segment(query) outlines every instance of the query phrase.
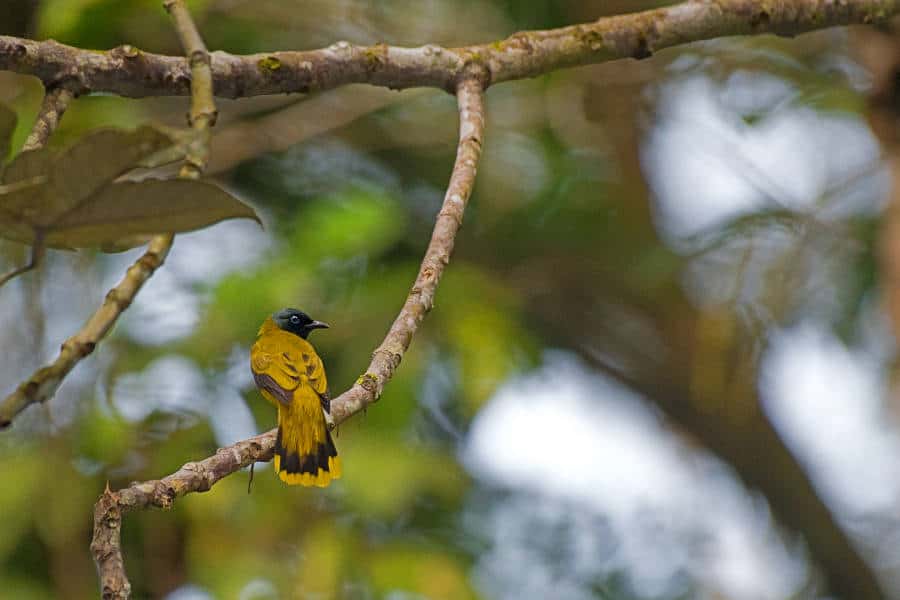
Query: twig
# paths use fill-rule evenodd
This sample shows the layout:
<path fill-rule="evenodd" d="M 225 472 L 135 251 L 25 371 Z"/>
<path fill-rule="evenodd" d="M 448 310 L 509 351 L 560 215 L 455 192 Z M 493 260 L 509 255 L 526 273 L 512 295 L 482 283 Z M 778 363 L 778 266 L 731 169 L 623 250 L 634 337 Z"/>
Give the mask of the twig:
<path fill-rule="evenodd" d="M 331 412 L 336 425 L 375 401 L 386 383 L 391 377 L 419 324 L 432 306 L 436 287 L 453 249 L 454 239 L 462 220 L 464 210 L 473 188 L 477 163 L 481 150 L 484 127 L 483 84 L 479 76 L 484 74 L 475 69 L 457 87 L 460 122 L 459 142 L 456 159 L 442 208 L 437 217 L 434 231 L 412 291 L 381 346 L 376 350 L 368 372 L 349 390 L 332 401 Z M 95 506 L 93 539 L 91 548 L 100 578 L 103 599 L 122 599 L 130 597 L 130 584 L 125 573 L 120 541 L 122 514 L 130 509 L 151 507 L 170 508 L 175 499 L 188 493 L 207 491 L 221 479 L 255 462 L 272 460 L 276 434 L 275 429 L 218 450 L 216 454 L 198 462 L 187 463 L 175 473 L 160 480 L 137 483 L 117 492 L 106 489 Z"/>
<path fill-rule="evenodd" d="M 23 146 L 22 151 L 37 150 L 45 145 L 56 128 L 74 95 L 71 91 L 61 87 L 47 89 L 33 127 Z M 32 245 L 31 259 L 27 264 L 0 276 L 0 288 L 11 280 L 38 267 L 46 252 L 39 234 Z M 0 193 L 8 193 L 18 188 L 37 184 L 31 179 L 20 182 L 16 182 L 10 185 L 0 185 Z"/>
<path fill-rule="evenodd" d="M 171 246 L 172 235 L 154 237 L 147 250 L 127 271 L 123 279 L 108 292 L 103 303 L 78 332 L 63 343 L 59 354 L 54 362 L 38 370 L 0 403 L 0 429 L 9 426 L 14 417 L 31 404 L 45 401 L 53 395 L 64 378 L 80 360 L 90 354 L 111 329 L 122 312 L 128 307 L 139 290 L 165 259 Z"/>
<path fill-rule="evenodd" d="M 217 113 L 214 100 L 211 65 L 209 53 L 189 13 L 182 0 L 165 0 L 164 6 L 173 18 L 174 24 L 188 60 L 191 77 L 191 104 L 188 118 L 196 136 L 188 146 L 184 164 L 178 176 L 183 178 L 194 179 L 199 178 L 208 163 L 210 142 L 210 129 L 215 123 Z"/>
<path fill-rule="evenodd" d="M 22 148 L 23 151 L 34 150 L 44 146 L 53 132 L 57 127 L 62 117 L 74 95 L 71 91 L 63 87 L 56 87 L 47 89 L 34 125 Z"/>
<path fill-rule="evenodd" d="M 623 58 L 645 58 L 662 49 L 691 42 L 733 35 L 766 34 L 793 35 L 834 26 L 885 22 L 900 12 L 900 0 L 782 0 L 774 3 L 755 0 L 693 0 L 676 5 L 637 13 L 602 18 L 596 21 L 552 30 L 517 33 L 499 42 L 455 48 L 442 48 L 433 44 L 411 49 L 380 44 L 366 47 L 340 42 L 322 50 L 277 52 L 239 56 L 223 52 L 212 53 L 213 87 L 217 96 L 232 98 L 269 94 L 321 91 L 351 83 L 366 83 L 398 89 L 425 86 L 452 90 L 467 65 L 475 63 L 488 70 L 488 84 L 536 76 L 561 68 L 598 63 Z M 192 77 L 182 58 L 147 53 L 127 45 L 104 52 L 84 50 L 50 41 L 36 41 L 0 35 L 0 69 L 35 75 L 49 85 L 65 80 L 79 92 L 106 92 L 128 97 L 189 94 Z"/>
<path fill-rule="evenodd" d="M 32 270 L 39 266 L 45 253 L 45 248 L 40 236 L 36 236 L 32 248 L 30 261 L 25 265 L 0 276 L 0 288 L 14 278 Z M 0 421 L 0 428 L 2 428 L 2 421 Z"/>

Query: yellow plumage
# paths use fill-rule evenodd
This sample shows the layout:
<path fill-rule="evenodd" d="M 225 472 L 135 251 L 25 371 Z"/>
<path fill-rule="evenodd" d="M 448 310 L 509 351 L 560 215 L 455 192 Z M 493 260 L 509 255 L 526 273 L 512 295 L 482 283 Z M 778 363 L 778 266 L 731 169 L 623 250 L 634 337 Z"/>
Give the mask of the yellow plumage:
<path fill-rule="evenodd" d="M 259 330 L 258 338 L 251 350 L 251 369 L 262 396 L 278 409 L 278 434 L 274 464 L 278 477 L 287 484 L 324 487 L 341 476 L 341 463 L 328 430 L 323 409 L 327 410 L 329 406 L 327 380 L 322 362 L 312 345 L 298 334 L 282 328 L 271 317 L 266 319 Z M 289 319 L 292 313 L 283 311 L 274 316 L 288 315 L 283 319 Z M 326 325 L 311 320 L 313 327 Z M 294 311 L 308 320 L 305 314 Z M 290 321 L 286 321 L 287 327 L 291 327 Z M 300 333 L 309 333 L 299 328 Z"/>

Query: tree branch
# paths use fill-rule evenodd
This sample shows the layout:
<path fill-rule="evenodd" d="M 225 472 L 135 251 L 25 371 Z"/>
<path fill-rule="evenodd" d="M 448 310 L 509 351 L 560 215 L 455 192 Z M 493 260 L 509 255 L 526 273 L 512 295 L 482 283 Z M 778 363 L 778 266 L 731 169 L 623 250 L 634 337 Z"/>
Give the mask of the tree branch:
<path fill-rule="evenodd" d="M 433 306 L 436 288 L 452 252 L 456 235 L 462 223 L 463 214 L 474 185 L 477 163 L 481 153 L 484 128 L 483 83 L 476 75 L 461 81 L 457 89 L 457 96 L 460 122 L 457 155 L 451 178 L 427 249 L 414 284 L 401 310 L 380 346 L 374 351 L 372 360 L 367 370 L 350 389 L 333 400 L 331 404 L 331 414 L 336 425 L 378 400 L 387 381 L 391 379 L 420 323 Z"/>
<path fill-rule="evenodd" d="M 146 252 L 128 269 L 123 279 L 108 292 L 103 303 L 78 332 L 63 343 L 59 354 L 53 363 L 38 370 L 0 403 L 0 429 L 8 427 L 14 417 L 31 404 L 45 401 L 55 393 L 64 378 L 80 360 L 89 355 L 112 328 L 121 313 L 128 307 L 139 290 L 165 259 L 171 246 L 172 235 L 164 235 L 151 241 Z"/>
<path fill-rule="evenodd" d="M 126 575 L 121 547 L 122 516 L 127 511 L 152 507 L 167 509 L 171 508 L 175 499 L 188 493 L 208 491 L 219 480 L 257 461 L 267 461 L 272 458 L 275 438 L 274 430 L 218 450 L 216 454 L 201 461 L 187 463 L 176 472 L 160 480 L 135 483 L 123 490 L 111 491 L 108 486 L 95 505 L 93 534 L 91 549 L 98 572 L 103 600 L 128 599 L 131 594 L 131 586 Z"/>
<path fill-rule="evenodd" d="M 331 414 L 336 425 L 377 400 L 384 386 L 393 374 L 425 314 L 431 309 L 436 288 L 453 248 L 455 236 L 461 224 L 464 210 L 473 189 L 484 129 L 483 72 L 474 69 L 458 84 L 457 95 L 460 118 L 458 150 L 449 185 L 418 275 L 409 296 L 383 342 L 375 352 L 368 370 L 351 389 L 334 399 L 331 404 Z M 129 510 L 148 507 L 171 508 L 175 499 L 188 493 L 207 491 L 221 479 L 255 462 L 272 460 L 276 434 L 275 429 L 218 450 L 216 454 L 198 462 L 187 463 L 175 473 L 160 480 L 136 483 L 115 493 L 107 487 L 95 506 L 93 538 L 91 548 L 101 581 L 102 597 L 110 600 L 130 597 L 130 584 L 125 573 L 120 541 L 122 515 Z"/>
<path fill-rule="evenodd" d="M 432 44 L 412 49 L 385 45 L 361 46 L 340 42 L 320 50 L 275 52 L 241 56 L 222 52 L 211 53 L 211 75 L 216 96 L 232 98 L 270 94 L 320 91 L 351 83 L 366 83 L 398 89 L 425 86 L 452 90 L 468 64 L 477 64 L 488 72 L 486 85 L 540 75 L 557 69 L 624 58 L 645 58 L 662 49 L 686 43 L 733 35 L 764 34 L 793 35 L 834 26 L 883 22 L 900 12 L 900 0 L 771 0 L 692 0 L 669 7 L 600 19 L 594 22 L 545 31 L 519 32 L 499 42 L 446 49 Z M 35 75 L 51 88 L 63 82 L 79 93 L 104 92 L 130 97 L 189 94 L 192 72 L 181 58 L 147 53 L 127 44 L 105 52 L 78 49 L 49 40 L 41 42 L 0 35 L 0 69 Z"/>
<path fill-rule="evenodd" d="M 47 89 L 35 123 L 23 146 L 22 151 L 34 150 L 44 146 L 53 132 L 58 126 L 59 122 L 67 108 L 74 95 L 71 91 L 63 87 L 56 87 Z"/>
<path fill-rule="evenodd" d="M 191 104 L 188 120 L 196 135 L 195 139 L 188 146 L 184 164 L 179 174 L 181 178 L 198 179 L 205 169 L 209 161 L 210 129 L 214 124 L 217 114 L 214 99 L 210 55 L 189 13 L 182 0 L 165 0 L 164 6 L 173 18 L 176 30 L 188 59 L 191 76 Z"/>

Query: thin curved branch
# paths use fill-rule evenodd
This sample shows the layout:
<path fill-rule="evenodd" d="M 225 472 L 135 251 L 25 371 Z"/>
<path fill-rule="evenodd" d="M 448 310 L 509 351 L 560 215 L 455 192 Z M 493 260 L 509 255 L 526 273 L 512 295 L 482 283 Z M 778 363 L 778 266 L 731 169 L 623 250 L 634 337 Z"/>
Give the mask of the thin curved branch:
<path fill-rule="evenodd" d="M 764 34 L 793 35 L 834 26 L 884 22 L 900 12 L 900 0 L 771 0 L 692 0 L 673 6 L 631 14 L 601 18 L 593 22 L 544 31 L 519 32 L 499 42 L 446 49 L 432 44 L 412 49 L 385 45 L 359 46 L 342 41 L 320 50 L 275 52 L 240 56 L 222 52 L 211 53 L 211 69 L 215 95 L 231 98 L 270 94 L 320 91 L 351 83 L 366 83 L 398 89 L 425 86 L 452 90 L 467 65 L 476 64 L 488 71 L 488 84 L 536 76 L 561 68 L 597 63 L 623 58 L 645 58 L 662 49 L 691 42 L 735 35 Z M 181 58 L 148 53 L 127 44 L 105 52 L 78 49 L 52 41 L 36 41 L 0 35 L 0 69 L 35 75 L 51 87 L 63 83 L 81 93 L 104 92 L 130 97 L 190 94 L 191 71 Z"/>
<path fill-rule="evenodd" d="M 195 134 L 195 138 L 188 146 L 183 167 L 178 175 L 183 178 L 198 179 L 209 162 L 210 129 L 215 123 L 217 111 L 215 106 L 210 55 L 187 9 L 182 0 L 165 0 L 164 6 L 172 17 L 180 40 L 187 56 L 191 75 L 190 81 L 191 99 L 189 122 Z"/>
<path fill-rule="evenodd" d="M 394 372 L 424 316 L 431 309 L 438 282 L 452 252 L 455 236 L 461 224 L 464 210 L 473 189 L 484 129 L 483 83 L 477 70 L 460 82 L 457 91 L 460 121 L 458 150 L 449 185 L 418 275 L 409 296 L 381 346 L 376 350 L 368 370 L 351 389 L 331 401 L 331 414 L 335 424 L 342 422 L 375 401 Z M 112 492 L 108 487 L 95 505 L 93 538 L 91 548 L 101 581 L 102 597 L 109 600 L 130 597 L 130 587 L 124 567 L 120 539 L 123 514 L 129 510 L 149 507 L 170 508 L 175 499 L 189 493 L 207 491 L 221 479 L 256 462 L 272 460 L 276 435 L 274 429 L 218 450 L 216 454 L 198 462 L 189 462 L 173 474 L 159 480 L 136 483 L 122 490 Z"/>
<path fill-rule="evenodd" d="M 379 399 L 386 382 L 391 379 L 420 323 L 432 308 L 438 283 L 452 252 L 456 235 L 462 223 L 463 215 L 474 185 L 477 164 L 481 153 L 484 128 L 483 83 L 478 77 L 462 79 L 457 89 L 457 95 L 460 123 L 458 148 L 454 167 L 441 209 L 438 214 L 432 236 L 413 286 L 402 308 L 383 341 L 375 351 L 368 369 L 349 390 L 332 400 L 330 410 L 335 426 Z"/>
<path fill-rule="evenodd" d="M 31 404 L 45 401 L 54 394 L 65 377 L 82 359 L 92 353 L 96 346 L 106 335 L 146 281 L 165 260 L 172 243 L 172 235 L 164 235 L 151 241 L 146 252 L 127 270 L 123 279 L 108 292 L 103 303 L 78 332 L 63 343 L 59 355 L 52 363 L 38 370 L 0 403 L 0 429 L 8 427 L 14 417 Z"/>
<path fill-rule="evenodd" d="M 38 267 L 42 260 L 46 249 L 40 239 L 36 239 L 32 246 L 31 257 L 28 263 L 20 267 L 14 269 L 0 276 L 0 288 L 13 279 Z M 1 426 L 3 421 L 0 421 Z"/>

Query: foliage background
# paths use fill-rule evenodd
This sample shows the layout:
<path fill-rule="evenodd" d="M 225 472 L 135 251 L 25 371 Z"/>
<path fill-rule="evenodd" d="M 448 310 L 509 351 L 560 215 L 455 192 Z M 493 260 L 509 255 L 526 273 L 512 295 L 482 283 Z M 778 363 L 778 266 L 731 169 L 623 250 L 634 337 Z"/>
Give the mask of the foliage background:
<path fill-rule="evenodd" d="M 817 579 L 800 540 L 775 526 L 763 500 L 739 484 L 733 472 L 662 421 L 652 403 L 609 382 L 590 367 L 599 355 L 626 362 L 654 356 L 661 345 L 680 352 L 679 323 L 703 329 L 702 360 L 688 378 L 726 406 L 744 397 L 736 386 L 759 387 L 769 414 L 812 475 L 820 491 L 889 581 L 897 571 L 895 507 L 900 486 L 890 389 L 893 343 L 877 303 L 876 225 L 887 185 L 866 120 L 867 73 L 856 63 L 846 31 L 828 31 L 792 40 L 765 37 L 698 44 L 639 62 L 621 61 L 498 86 L 489 93 L 487 142 L 472 203 L 433 311 L 379 404 L 339 429 L 346 476 L 326 491 L 285 488 L 260 464 L 249 496 L 246 472 L 227 478 L 208 493 L 187 496 L 170 513 L 138 512 L 125 519 L 124 550 L 136 597 L 171 598 L 808 598 L 817 597 Z M 313 339 L 325 359 L 333 392 L 353 383 L 408 293 L 438 208 L 455 149 L 454 99 L 434 90 L 397 92 L 353 86 L 323 94 L 221 102 L 211 167 L 219 182 L 259 209 L 267 226 L 232 221 L 177 238 L 173 253 L 105 344 L 73 373 L 50 404 L 32 409 L 0 438 L 0 585 L 18 598 L 88 598 L 97 594 L 89 550 L 92 504 L 108 480 L 113 487 L 168 474 L 186 462 L 273 425 L 275 417 L 251 384 L 246 353 L 265 314 L 296 305 L 333 326 Z M 238 53 L 322 47 L 334 42 L 462 45 L 664 4 L 659 2 L 355 1 L 206 0 L 189 3 L 209 47 Z M 118 255 L 52 252 L 44 268 L 0 290 L 0 383 L 9 391 L 76 329 L 139 250 Z M 178 55 L 179 46 L 158 0 L 15 0 L 0 12 L 1 31 L 98 49 L 128 43 L 149 51 Z M 73 103 L 51 143 L 63 146 L 99 125 L 130 127 L 148 121 L 184 124 L 185 98 L 134 100 L 95 95 Z M 0 72 L 0 100 L 18 111 L 17 148 L 26 136 L 43 92 L 38 81 Z M 755 356 L 761 369 L 735 375 L 726 368 L 743 352 Z M 0 241 L 3 265 L 21 262 L 25 248 Z"/>

